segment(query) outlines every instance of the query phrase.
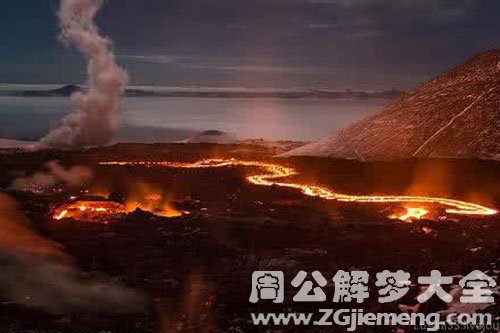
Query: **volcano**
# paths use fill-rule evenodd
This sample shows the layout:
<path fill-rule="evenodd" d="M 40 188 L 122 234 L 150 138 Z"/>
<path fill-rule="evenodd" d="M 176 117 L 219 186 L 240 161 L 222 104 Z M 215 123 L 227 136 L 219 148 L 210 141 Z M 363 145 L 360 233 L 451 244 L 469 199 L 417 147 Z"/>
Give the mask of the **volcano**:
<path fill-rule="evenodd" d="M 430 80 L 378 112 L 346 128 L 335 135 L 288 152 L 285 156 L 312 156 L 346 158 L 364 160 L 388 160 L 408 158 L 474 158 L 500 160 L 500 48 L 479 54 L 463 64 Z"/>

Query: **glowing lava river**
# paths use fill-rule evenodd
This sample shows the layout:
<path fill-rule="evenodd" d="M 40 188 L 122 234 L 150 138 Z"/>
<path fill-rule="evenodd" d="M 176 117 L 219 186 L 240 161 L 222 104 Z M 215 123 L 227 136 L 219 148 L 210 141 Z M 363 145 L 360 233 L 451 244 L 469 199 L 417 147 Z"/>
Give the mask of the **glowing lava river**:
<path fill-rule="evenodd" d="M 284 181 L 285 179 L 299 174 L 294 168 L 280 165 L 255 161 L 248 161 L 233 159 L 206 159 L 191 163 L 164 161 L 155 162 L 153 161 L 117 161 L 101 162 L 100 165 L 136 166 L 174 168 L 192 169 L 211 168 L 219 168 L 235 166 L 239 166 L 256 168 L 262 171 L 260 173 L 246 177 L 251 184 L 262 186 L 275 186 L 287 188 L 297 189 L 306 196 L 322 198 L 326 200 L 332 200 L 340 202 L 357 203 L 394 203 L 439 205 L 445 207 L 445 211 L 450 214 L 474 216 L 488 216 L 497 214 L 499 212 L 492 208 L 473 203 L 452 199 L 436 197 L 415 196 L 405 195 L 401 196 L 395 195 L 354 195 L 338 193 L 328 188 L 315 185 L 304 184 Z"/>

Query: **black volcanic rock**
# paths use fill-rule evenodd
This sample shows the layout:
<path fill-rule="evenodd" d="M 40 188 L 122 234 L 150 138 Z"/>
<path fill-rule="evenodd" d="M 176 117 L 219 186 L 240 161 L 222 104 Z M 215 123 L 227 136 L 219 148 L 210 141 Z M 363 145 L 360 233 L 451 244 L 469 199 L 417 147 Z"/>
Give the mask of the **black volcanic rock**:
<path fill-rule="evenodd" d="M 341 131 L 336 135 L 288 152 L 286 156 L 317 156 L 347 158 L 366 160 L 386 160 L 417 157 L 438 157 L 500 159 L 500 50 L 496 49 L 478 55 L 461 65 L 425 83 L 375 114 L 364 119 Z"/>

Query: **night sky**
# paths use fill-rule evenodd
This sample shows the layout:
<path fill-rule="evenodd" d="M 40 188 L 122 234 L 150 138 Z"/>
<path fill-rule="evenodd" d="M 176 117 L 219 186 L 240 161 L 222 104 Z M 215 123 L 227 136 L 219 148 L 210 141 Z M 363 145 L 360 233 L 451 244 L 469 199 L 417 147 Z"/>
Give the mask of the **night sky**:
<path fill-rule="evenodd" d="M 98 20 L 101 31 L 114 40 L 118 62 L 129 70 L 132 85 L 287 87 L 323 87 L 339 89 L 408 89 L 418 83 L 463 61 L 477 53 L 500 45 L 500 0 L 228 0 L 107 0 Z M 54 0 L 4 0 L 0 14 L 0 83 L 82 83 L 85 79 L 84 61 L 75 50 L 64 47 L 57 38 L 58 28 L 55 13 L 59 3 Z"/>

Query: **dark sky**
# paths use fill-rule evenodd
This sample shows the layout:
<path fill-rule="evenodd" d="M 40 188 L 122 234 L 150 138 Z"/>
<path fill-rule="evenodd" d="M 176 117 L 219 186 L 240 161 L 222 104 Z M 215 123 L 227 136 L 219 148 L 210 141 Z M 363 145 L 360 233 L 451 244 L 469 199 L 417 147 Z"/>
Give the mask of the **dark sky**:
<path fill-rule="evenodd" d="M 313 87 L 381 89 L 399 88 L 407 89 L 483 50 L 500 46 L 500 1 L 496 0 L 107 0 L 98 18 L 102 32 L 114 40 L 119 62 L 127 68 L 134 85 L 291 87 L 300 86 Z M 57 24 L 55 15 L 58 5 L 57 0 L 3 0 L 0 16 L 0 82 L 17 83 L 51 83 L 82 82 L 85 78 L 85 69 L 83 61 L 77 52 L 61 45 L 57 38 Z"/>

